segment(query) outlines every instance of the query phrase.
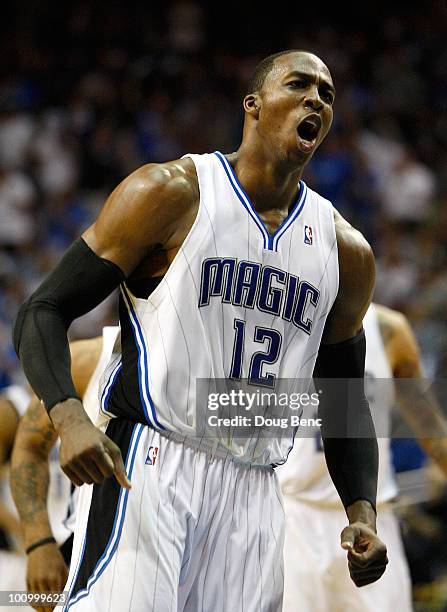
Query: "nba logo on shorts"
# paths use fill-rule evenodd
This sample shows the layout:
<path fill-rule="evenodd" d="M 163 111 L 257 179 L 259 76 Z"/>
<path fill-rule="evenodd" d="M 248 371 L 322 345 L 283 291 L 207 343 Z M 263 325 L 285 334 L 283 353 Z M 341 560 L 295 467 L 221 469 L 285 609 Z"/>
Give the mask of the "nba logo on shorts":
<path fill-rule="evenodd" d="M 157 447 L 150 446 L 147 455 L 145 462 L 146 465 L 155 465 L 156 460 L 158 453 L 159 448 Z"/>
<path fill-rule="evenodd" d="M 307 244 L 312 245 L 313 243 L 313 234 L 312 227 L 306 225 L 304 228 L 304 243 Z"/>

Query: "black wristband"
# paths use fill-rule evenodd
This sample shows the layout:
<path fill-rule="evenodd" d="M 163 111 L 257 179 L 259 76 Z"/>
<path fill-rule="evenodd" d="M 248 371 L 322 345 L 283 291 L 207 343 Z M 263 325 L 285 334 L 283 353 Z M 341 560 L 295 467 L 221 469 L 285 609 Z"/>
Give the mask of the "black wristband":
<path fill-rule="evenodd" d="M 51 543 L 56 543 L 56 539 L 53 536 L 49 537 L 43 538 L 35 542 L 25 549 L 26 554 L 28 554 L 37 548 L 44 545 Z"/>
<path fill-rule="evenodd" d="M 333 345 L 321 345 L 315 369 L 319 387 L 323 391 L 319 404 L 319 416 L 322 420 L 321 431 L 327 467 L 345 508 L 360 500 L 368 501 L 376 513 L 377 478 L 378 474 L 378 448 L 374 425 L 364 387 L 366 344 L 364 330 L 354 337 L 346 341 Z"/>

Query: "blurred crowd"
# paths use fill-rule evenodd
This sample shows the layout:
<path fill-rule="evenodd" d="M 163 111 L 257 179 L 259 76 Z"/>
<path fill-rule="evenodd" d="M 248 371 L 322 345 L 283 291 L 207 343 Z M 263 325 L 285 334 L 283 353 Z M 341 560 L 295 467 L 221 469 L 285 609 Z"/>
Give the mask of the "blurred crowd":
<path fill-rule="evenodd" d="M 378 271 L 375 300 L 407 313 L 421 344 L 424 368 L 428 376 L 447 376 L 447 102 L 447 4 L 437 1 L 388 9 L 383 17 L 371 8 L 360 25 L 336 15 L 325 16 L 315 11 L 304 23 L 299 9 L 278 5 L 265 14 L 249 5 L 217 13 L 217 6 L 192 0 L 148 4 L 72 2 L 17 2 L 4 11 L 0 68 L 0 388 L 22 377 L 11 343 L 11 325 L 19 305 L 54 265 L 68 245 L 93 221 L 106 197 L 124 176 L 142 164 L 177 158 L 187 152 L 234 151 L 239 145 L 243 118 L 241 102 L 251 70 L 263 56 L 285 48 L 311 49 L 322 57 L 331 70 L 337 90 L 334 126 L 327 140 L 306 169 L 306 183 L 330 199 L 346 218 L 365 233 L 375 250 Z M 95 336 L 104 323 L 117 321 L 113 298 L 73 325 L 71 337 Z"/>

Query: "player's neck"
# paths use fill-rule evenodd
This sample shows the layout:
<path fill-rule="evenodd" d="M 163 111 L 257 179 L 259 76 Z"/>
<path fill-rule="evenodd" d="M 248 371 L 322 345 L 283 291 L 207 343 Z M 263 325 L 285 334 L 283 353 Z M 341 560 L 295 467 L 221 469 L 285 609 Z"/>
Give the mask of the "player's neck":
<path fill-rule="evenodd" d="M 239 181 L 249 196 L 253 204 L 258 211 L 269 210 L 273 208 L 288 210 L 294 203 L 298 190 L 298 184 L 304 169 L 291 169 L 284 164 L 278 163 L 267 156 L 262 150 L 242 144 L 236 153 L 232 154 L 228 158 L 234 169 Z"/>

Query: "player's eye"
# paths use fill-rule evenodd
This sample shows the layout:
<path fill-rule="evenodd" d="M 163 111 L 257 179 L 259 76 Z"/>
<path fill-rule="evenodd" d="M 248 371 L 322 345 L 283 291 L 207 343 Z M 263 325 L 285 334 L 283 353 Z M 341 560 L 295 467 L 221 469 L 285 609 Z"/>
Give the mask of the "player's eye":
<path fill-rule="evenodd" d="M 302 88 L 306 86 L 306 84 L 303 80 L 297 79 L 294 80 L 288 83 L 288 85 L 295 88 Z"/>
<path fill-rule="evenodd" d="M 334 101 L 335 98 L 333 93 L 329 91 L 325 92 L 322 92 L 321 97 L 327 104 L 331 105 L 335 102 Z"/>

